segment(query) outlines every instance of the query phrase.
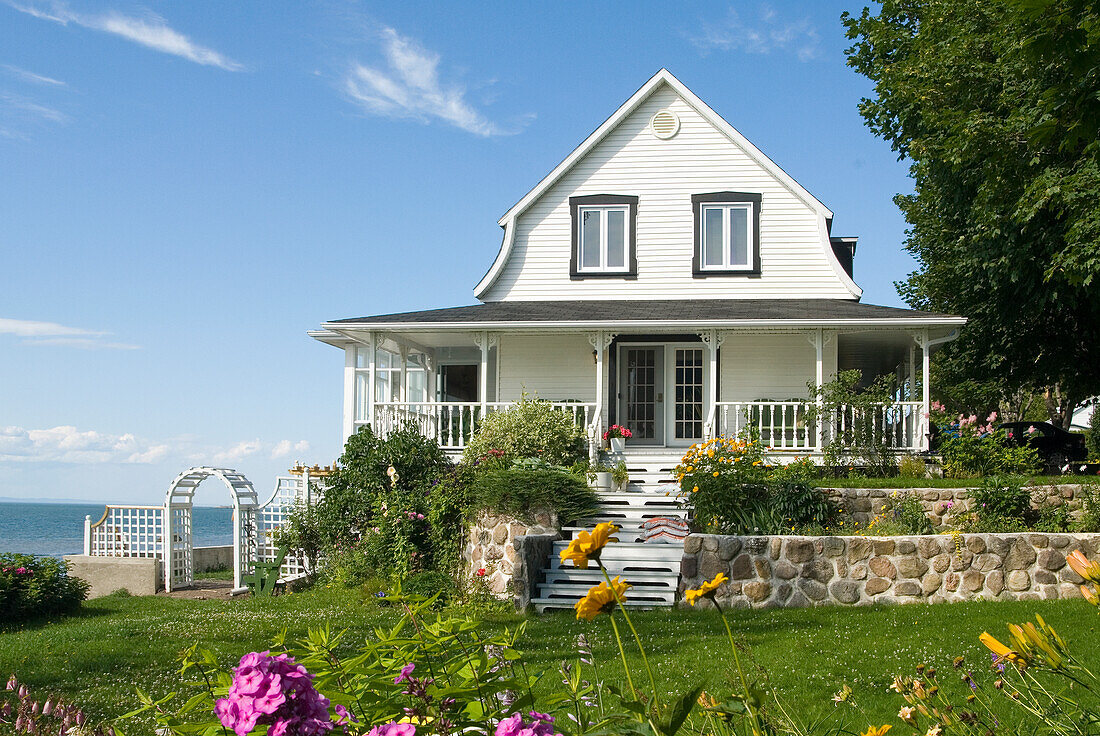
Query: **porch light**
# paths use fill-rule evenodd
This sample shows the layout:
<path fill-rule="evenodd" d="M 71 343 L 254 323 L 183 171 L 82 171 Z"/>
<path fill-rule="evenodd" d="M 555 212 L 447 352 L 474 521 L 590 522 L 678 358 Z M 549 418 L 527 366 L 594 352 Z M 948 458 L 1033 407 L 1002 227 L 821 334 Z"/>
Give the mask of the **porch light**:
<path fill-rule="evenodd" d="M 592 354 L 594 364 L 598 364 L 598 354 L 597 350 L 593 349 Z"/>

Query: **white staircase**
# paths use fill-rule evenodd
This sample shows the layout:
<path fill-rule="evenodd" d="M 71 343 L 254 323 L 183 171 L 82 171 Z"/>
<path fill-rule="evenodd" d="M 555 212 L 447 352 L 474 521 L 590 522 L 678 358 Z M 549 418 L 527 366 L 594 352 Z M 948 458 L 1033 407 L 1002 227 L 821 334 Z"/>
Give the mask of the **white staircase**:
<path fill-rule="evenodd" d="M 608 521 L 622 527 L 616 536 L 619 541 L 608 544 L 601 553 L 601 559 L 611 577 L 618 575 L 633 587 L 628 591 L 626 605 L 634 607 L 670 607 L 675 603 L 683 548 L 681 544 L 637 542 L 645 520 L 660 516 L 685 517 L 678 498 L 678 487 L 672 470 L 680 460 L 681 452 L 660 448 L 652 450 L 630 450 L 623 456 L 612 455 L 604 459 L 611 466 L 624 459 L 627 464 L 631 479 L 625 492 L 600 494 L 599 512 L 595 515 L 575 522 L 562 530 L 565 540 L 556 543 L 543 571 L 544 581 L 539 584 L 539 596 L 531 601 L 538 612 L 554 609 L 569 609 L 595 585 L 603 581 L 603 574 L 594 563 L 586 570 L 575 568 L 571 561 L 561 565 L 559 554 L 578 531 L 591 529 L 598 523 Z"/>

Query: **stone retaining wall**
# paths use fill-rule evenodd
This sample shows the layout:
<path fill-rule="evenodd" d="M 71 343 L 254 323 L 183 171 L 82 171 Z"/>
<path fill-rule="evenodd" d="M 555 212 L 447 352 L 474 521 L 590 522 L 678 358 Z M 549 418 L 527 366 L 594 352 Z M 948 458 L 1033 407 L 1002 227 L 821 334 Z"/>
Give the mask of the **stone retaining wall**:
<path fill-rule="evenodd" d="M 511 516 L 481 512 L 467 528 L 466 543 L 463 553 L 464 573 L 474 577 L 480 569 L 484 569 L 487 583 L 491 592 L 501 600 L 514 598 L 518 609 L 525 608 L 540 580 L 541 570 L 552 548 L 553 541 L 560 538 L 557 514 L 550 512 L 534 512 L 529 523 Z"/>
<path fill-rule="evenodd" d="M 923 488 L 901 489 L 880 488 L 870 489 L 848 488 L 823 488 L 826 494 L 852 515 L 854 521 L 864 527 L 889 504 L 892 494 L 905 495 L 915 495 L 920 501 L 935 528 L 942 529 L 949 526 L 948 517 L 971 510 L 971 489 L 964 488 L 946 489 Z M 1082 486 L 1077 484 L 1032 486 L 1032 505 L 1035 509 L 1068 504 L 1072 512 L 1081 508 L 1083 495 Z"/>
<path fill-rule="evenodd" d="M 719 604 L 734 607 L 803 607 L 821 605 L 866 605 L 874 603 L 949 602 L 978 599 L 1029 600 L 1081 597 L 1079 586 L 1083 581 L 1065 564 L 1065 556 L 1077 548 L 1093 559 L 1100 550 L 1100 534 L 971 534 L 892 537 L 809 537 L 797 536 L 741 537 L 693 534 L 685 540 L 681 569 L 680 593 L 725 572 L 731 581 L 718 590 Z"/>

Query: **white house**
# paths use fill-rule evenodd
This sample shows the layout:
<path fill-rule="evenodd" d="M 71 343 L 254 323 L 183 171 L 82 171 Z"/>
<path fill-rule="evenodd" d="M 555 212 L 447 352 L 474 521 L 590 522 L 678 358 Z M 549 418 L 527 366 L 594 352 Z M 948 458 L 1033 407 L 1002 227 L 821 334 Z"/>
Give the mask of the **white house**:
<path fill-rule="evenodd" d="M 586 425 L 594 450 L 608 425 L 623 424 L 635 433 L 627 450 L 673 453 L 708 436 L 735 433 L 752 422 L 775 453 L 817 454 L 831 429 L 806 420 L 807 383 L 827 381 L 838 370 L 857 368 L 867 377 L 894 373 L 902 403 L 879 416 L 898 450 L 925 449 L 929 356 L 935 346 L 956 337 L 964 318 L 860 303 L 861 290 L 851 277 L 857 239 L 830 235 L 833 213 L 667 71 L 662 68 L 499 220 L 504 233 L 499 253 L 474 291 L 476 305 L 334 320 L 309 335 L 345 351 L 343 430 L 345 438 L 365 423 L 382 433 L 411 420 L 451 451 L 461 451 L 477 418 L 530 394 L 555 402 Z"/>

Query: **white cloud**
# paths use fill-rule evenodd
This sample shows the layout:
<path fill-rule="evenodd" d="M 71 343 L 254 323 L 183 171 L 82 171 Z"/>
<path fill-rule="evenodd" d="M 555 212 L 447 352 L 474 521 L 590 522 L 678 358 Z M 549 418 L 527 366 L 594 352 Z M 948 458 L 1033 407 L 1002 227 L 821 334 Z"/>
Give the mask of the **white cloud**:
<path fill-rule="evenodd" d="M 113 34 L 157 51 L 177 56 L 202 65 L 218 67 L 230 71 L 243 70 L 243 65 L 211 49 L 198 44 L 183 34 L 171 28 L 163 18 L 151 13 L 144 17 L 129 16 L 113 11 L 100 15 L 84 15 L 71 10 L 65 5 L 57 2 L 50 4 L 48 11 L 40 4 L 23 4 L 9 0 L 8 4 L 14 9 L 37 18 L 66 25 L 70 23 L 91 29 Z"/>
<path fill-rule="evenodd" d="M 440 56 L 436 53 L 426 50 L 415 41 L 400 34 L 392 28 L 387 27 L 382 30 L 382 48 L 386 69 L 354 63 L 344 79 L 343 89 L 350 99 L 369 113 L 394 118 L 407 118 L 427 122 L 438 119 L 479 136 L 491 136 L 511 133 L 488 119 L 467 101 L 465 88 L 459 84 L 442 82 L 439 73 Z"/>
<path fill-rule="evenodd" d="M 12 335 L 23 338 L 23 344 L 32 345 L 45 345 L 75 347 L 85 349 L 113 349 L 128 350 L 139 349 L 139 346 L 125 343 L 115 342 L 104 339 L 112 333 L 67 326 L 52 322 L 0 318 L 0 335 Z"/>
<path fill-rule="evenodd" d="M 4 64 L 0 66 L 12 76 L 26 82 L 55 86 L 67 86 L 65 82 L 29 71 L 16 66 Z"/>
<path fill-rule="evenodd" d="M 770 6 L 762 6 L 755 22 L 743 20 L 737 10 L 730 8 L 725 18 L 717 22 L 703 22 L 700 33 L 690 37 L 691 42 L 704 53 L 714 50 L 727 51 L 739 51 L 749 54 L 769 54 L 775 51 L 793 51 L 801 61 L 809 61 L 817 56 L 820 38 L 817 30 L 804 18 L 792 21 L 781 18 Z"/>
<path fill-rule="evenodd" d="M 129 433 L 120 435 L 79 430 L 75 427 L 66 425 L 47 429 L 28 429 L 12 426 L 0 428 L 0 462 L 47 462 L 88 464 L 119 463 L 149 464 L 164 458 L 168 453 L 168 445 L 150 443 L 140 439 Z"/>
<path fill-rule="evenodd" d="M 59 123 L 64 123 L 68 119 L 63 113 L 53 108 L 35 102 L 21 96 L 0 92 L 0 105 L 9 111 L 33 118 L 37 118 Z"/>
<path fill-rule="evenodd" d="M 303 440 L 294 443 L 289 440 L 281 440 L 272 448 L 270 456 L 273 460 L 289 455 L 292 451 L 302 453 L 308 452 L 310 448 L 310 442 Z"/>
<path fill-rule="evenodd" d="M 263 445 L 259 438 L 255 440 L 248 440 L 239 442 L 229 448 L 214 452 L 208 456 L 215 464 L 219 465 L 227 463 L 234 463 L 242 459 L 256 454 L 261 451 Z"/>

